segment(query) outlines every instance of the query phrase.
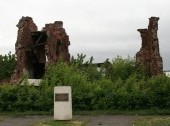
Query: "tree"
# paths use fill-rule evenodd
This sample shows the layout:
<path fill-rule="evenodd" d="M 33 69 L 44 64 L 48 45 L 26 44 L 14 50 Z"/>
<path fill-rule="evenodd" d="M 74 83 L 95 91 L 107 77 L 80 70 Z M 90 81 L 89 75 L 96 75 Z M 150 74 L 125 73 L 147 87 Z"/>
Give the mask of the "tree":
<path fill-rule="evenodd" d="M 6 79 L 10 78 L 14 70 L 16 65 L 16 61 L 15 54 L 11 54 L 11 52 L 7 53 L 9 54 L 2 56 L 4 55 L 0 55 L 0 80 Z"/>

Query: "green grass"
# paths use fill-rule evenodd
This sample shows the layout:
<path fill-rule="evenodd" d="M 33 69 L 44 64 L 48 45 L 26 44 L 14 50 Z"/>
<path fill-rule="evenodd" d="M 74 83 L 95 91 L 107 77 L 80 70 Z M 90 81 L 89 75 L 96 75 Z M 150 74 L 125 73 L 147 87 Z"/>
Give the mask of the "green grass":
<path fill-rule="evenodd" d="M 170 126 L 170 117 L 151 117 L 153 118 L 149 118 L 137 120 L 135 121 L 133 126 Z"/>
<path fill-rule="evenodd" d="M 85 126 L 85 122 L 77 121 L 56 121 L 50 120 L 45 122 L 40 122 L 30 125 L 33 126 Z"/>
<path fill-rule="evenodd" d="M 117 110 L 119 109 L 111 110 L 99 110 L 93 111 L 95 110 L 90 111 L 84 110 L 86 111 L 73 111 L 73 115 L 170 115 L 170 109 L 158 109 L 154 108 L 156 109 L 150 109 L 134 110 Z M 17 116 L 33 115 L 53 115 L 53 110 L 49 111 L 33 111 L 19 112 L 15 111 L 11 112 L 0 112 L 0 115 L 3 116 L 14 116 L 15 118 L 15 116 L 19 117 Z"/>
<path fill-rule="evenodd" d="M 0 122 L 4 120 L 4 117 L 0 116 Z"/>

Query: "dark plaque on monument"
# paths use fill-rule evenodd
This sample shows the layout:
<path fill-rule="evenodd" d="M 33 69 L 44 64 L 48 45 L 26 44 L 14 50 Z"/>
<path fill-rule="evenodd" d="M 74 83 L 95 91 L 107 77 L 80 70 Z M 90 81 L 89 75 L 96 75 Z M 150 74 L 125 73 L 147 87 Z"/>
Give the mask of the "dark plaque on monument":
<path fill-rule="evenodd" d="M 69 96 L 68 98 L 69 94 L 67 93 L 59 93 L 55 94 L 55 101 L 69 101 Z"/>

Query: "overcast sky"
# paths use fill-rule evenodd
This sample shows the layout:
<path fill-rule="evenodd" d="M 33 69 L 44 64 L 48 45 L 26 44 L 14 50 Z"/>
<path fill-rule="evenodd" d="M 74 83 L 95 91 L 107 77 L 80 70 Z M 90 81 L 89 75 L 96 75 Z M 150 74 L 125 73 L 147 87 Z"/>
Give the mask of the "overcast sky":
<path fill-rule="evenodd" d="M 39 31 L 43 28 L 46 23 L 52 23 L 59 20 L 63 21 L 67 34 L 69 35 L 71 44 L 69 48 L 70 54 L 75 56 L 79 53 L 83 53 L 87 55 L 87 57 L 93 56 L 96 62 L 102 62 L 107 58 L 112 59 L 119 55 L 125 57 L 129 56 L 134 57 L 136 53 L 140 50 L 141 44 L 141 40 L 140 35 L 137 31 L 138 28 L 147 28 L 149 22 L 148 18 L 152 16 L 160 17 L 158 35 L 160 48 L 160 52 L 164 62 L 164 70 L 170 69 L 170 43 L 170 0 L 1 0 L 0 3 L 0 54 L 7 54 L 10 50 L 13 54 L 15 51 L 15 44 L 17 37 L 17 29 L 16 25 L 22 16 L 31 16 L 38 27 Z"/>

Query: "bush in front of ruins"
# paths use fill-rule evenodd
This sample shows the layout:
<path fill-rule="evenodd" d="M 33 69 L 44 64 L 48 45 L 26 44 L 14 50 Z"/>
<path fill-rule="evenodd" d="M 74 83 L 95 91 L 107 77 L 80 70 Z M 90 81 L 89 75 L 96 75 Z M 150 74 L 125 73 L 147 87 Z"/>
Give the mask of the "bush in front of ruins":
<path fill-rule="evenodd" d="M 88 80 L 88 79 L 87 75 L 78 69 L 75 69 L 74 66 L 68 64 L 63 62 L 59 62 L 53 65 L 49 66 L 46 72 L 43 80 L 41 84 L 42 89 L 43 88 L 48 87 L 61 86 L 70 86 L 72 87 L 73 103 L 73 107 L 79 109 L 86 109 L 90 108 L 87 106 L 90 106 L 92 89 L 91 88 L 91 84 Z"/>
<path fill-rule="evenodd" d="M 131 77 L 132 76 L 136 76 L 136 78 L 140 80 L 146 78 L 148 78 L 148 75 L 145 70 L 144 66 L 140 65 L 136 65 L 135 63 L 135 59 L 128 56 L 127 58 L 123 58 L 120 56 L 118 56 L 112 60 L 111 67 L 109 73 L 110 77 L 114 83 L 116 81 L 119 79 L 123 80 L 124 81 L 125 81 Z"/>
<path fill-rule="evenodd" d="M 42 89 L 41 87 L 37 87 L 26 85 L 21 85 L 23 86 L 17 85 L 1 85 L 0 88 L 0 111 L 22 111 L 20 112 L 29 111 L 51 111 L 53 108 L 53 89 L 49 87 L 47 88 Z"/>
<path fill-rule="evenodd" d="M 164 75 L 158 75 L 160 76 L 153 77 L 149 79 L 148 78 L 147 84 L 147 88 L 146 88 L 148 92 L 149 98 L 150 103 L 151 101 L 151 106 L 154 106 L 160 108 L 170 108 L 170 78 Z"/>
<path fill-rule="evenodd" d="M 149 78 L 144 72 L 144 68 L 139 71 L 134 64 L 134 60 L 129 58 L 127 59 L 122 59 L 119 57 L 111 62 L 111 66 L 107 70 L 105 66 L 103 71 L 98 70 L 96 73 L 96 65 L 93 70 L 89 68 L 93 66 L 88 65 L 84 66 L 82 58 L 74 63 L 68 64 L 61 62 L 49 67 L 45 75 L 42 85 L 52 86 L 56 86 L 67 85 L 72 86 L 73 92 L 73 108 L 76 110 L 90 110 L 113 109 L 140 109 L 161 108 L 168 108 L 169 102 L 169 94 L 168 90 L 165 91 L 165 88 L 161 88 L 159 92 L 164 92 L 163 99 L 159 100 L 161 96 L 158 92 L 156 85 L 161 85 L 164 83 L 166 84 L 166 89 L 169 89 L 168 87 L 170 84 L 169 82 L 170 78 L 163 75 L 161 76 Z M 93 79 L 92 75 L 88 73 L 91 72 L 96 75 Z M 161 104 L 162 101 L 165 104 Z M 154 82 L 154 86 L 152 86 Z M 155 83 L 160 83 L 156 84 Z"/>
<path fill-rule="evenodd" d="M 164 75 L 159 76 L 150 78 L 145 75 L 143 71 L 136 70 L 134 64 L 132 61 L 121 59 L 116 60 L 114 63 L 110 63 L 106 60 L 101 69 L 95 70 L 98 68 L 90 62 L 86 62 L 85 67 L 83 61 L 78 59 L 68 64 L 63 62 L 59 62 L 48 67 L 46 71 L 45 75 L 40 86 L 39 87 L 29 86 L 26 82 L 23 86 L 17 85 L 0 85 L 0 111 L 53 111 L 53 98 L 54 86 L 71 86 L 72 88 L 73 110 L 105 110 L 118 109 L 123 110 L 146 109 L 151 109 L 156 108 L 161 109 L 163 108 L 170 109 L 170 79 Z M 125 72 L 127 68 L 127 72 Z"/>
<path fill-rule="evenodd" d="M 92 57 L 91 56 L 89 60 L 86 59 L 86 55 L 82 54 L 78 54 L 76 59 L 75 57 L 74 59 L 73 55 L 71 59 L 70 66 L 71 66 L 76 70 L 81 71 L 81 73 L 85 74 L 87 76 L 87 80 L 92 83 L 92 82 L 96 82 L 95 81 L 100 79 L 104 76 L 102 75 L 105 74 L 105 71 L 103 71 L 103 67 L 100 68 L 100 70 L 95 62 L 94 64 L 94 58 Z"/>

